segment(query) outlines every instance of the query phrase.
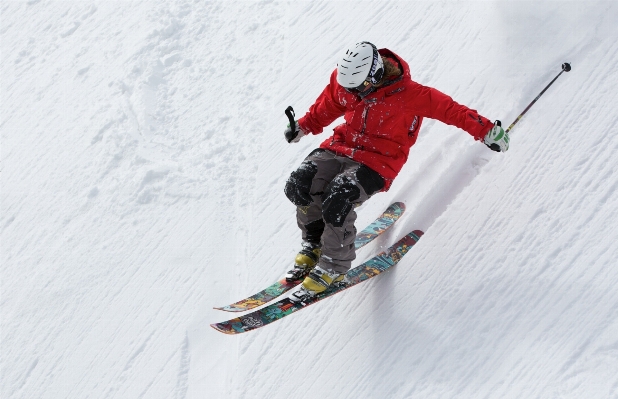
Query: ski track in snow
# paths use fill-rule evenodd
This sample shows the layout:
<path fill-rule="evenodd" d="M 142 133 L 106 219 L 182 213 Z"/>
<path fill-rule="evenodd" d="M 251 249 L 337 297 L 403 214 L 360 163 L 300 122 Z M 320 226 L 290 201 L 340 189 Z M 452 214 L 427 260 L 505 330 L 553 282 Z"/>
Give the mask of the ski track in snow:
<path fill-rule="evenodd" d="M 618 204 L 617 123 L 618 6 L 612 2 L 386 2 L 375 3 L 258 1 L 254 2 L 57 2 L 35 0 L 2 4 L 1 210 L 0 349 L 3 398 L 277 398 L 300 397 L 351 398 L 618 398 L 618 270 Z M 454 99 L 508 125 L 558 72 L 561 62 L 571 62 L 574 70 L 560 77 L 513 130 L 511 151 L 496 155 L 457 129 L 426 119 L 402 173 L 388 193 L 381 193 L 358 209 L 358 226 L 365 226 L 394 201 L 406 202 L 406 214 L 389 232 L 358 252 L 357 265 L 415 228 L 427 233 L 394 270 L 259 331 L 232 337 L 217 333 L 208 325 L 233 316 L 212 309 L 263 289 L 283 273 L 299 247 L 293 207 L 282 193 L 287 176 L 331 131 L 290 146 L 283 141 L 284 109 L 291 104 L 300 118 L 325 86 L 343 45 L 366 39 L 395 51 L 410 63 L 413 79 L 448 93 Z"/>

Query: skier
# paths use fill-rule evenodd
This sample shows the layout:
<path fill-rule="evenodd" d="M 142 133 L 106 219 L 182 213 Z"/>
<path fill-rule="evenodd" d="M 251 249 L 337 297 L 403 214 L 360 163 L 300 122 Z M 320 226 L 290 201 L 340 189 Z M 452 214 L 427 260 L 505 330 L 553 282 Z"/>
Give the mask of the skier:
<path fill-rule="evenodd" d="M 355 257 L 356 214 L 354 209 L 379 191 L 387 191 L 408 158 L 409 149 L 415 142 L 424 117 L 431 118 L 462 129 L 494 151 L 505 152 L 509 147 L 509 138 L 498 122 L 493 123 L 472 109 L 457 103 L 450 97 L 433 88 L 412 81 L 408 64 L 400 57 L 388 49 L 378 49 L 371 42 L 361 42 L 347 48 L 330 77 L 330 81 L 305 116 L 297 120 L 293 128 L 288 125 L 284 134 L 288 143 L 295 143 L 308 134 L 316 135 L 342 115 L 346 122 L 336 126 L 332 135 L 306 157 L 298 169 L 292 173 L 285 186 L 285 194 L 297 208 L 297 223 L 302 232 L 302 248 L 296 257 L 293 268 L 285 274 L 288 281 L 303 281 L 300 289 L 290 297 L 294 301 L 301 301 L 324 291 L 332 284 L 343 281 Z"/>

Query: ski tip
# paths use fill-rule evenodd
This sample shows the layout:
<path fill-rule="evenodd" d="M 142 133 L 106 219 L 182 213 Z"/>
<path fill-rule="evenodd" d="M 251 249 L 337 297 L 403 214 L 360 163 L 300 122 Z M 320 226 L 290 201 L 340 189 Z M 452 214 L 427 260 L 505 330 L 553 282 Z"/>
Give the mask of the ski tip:
<path fill-rule="evenodd" d="M 410 233 L 409 233 L 416 241 L 420 240 L 420 239 L 424 234 L 424 232 L 420 230 L 415 230 Z"/>
<path fill-rule="evenodd" d="M 236 334 L 235 332 L 221 328 L 218 324 L 220 323 L 213 323 L 215 324 L 210 324 L 211 327 L 217 331 L 228 335 L 232 335 Z"/>
<path fill-rule="evenodd" d="M 241 308 L 232 306 L 225 306 L 223 307 L 214 307 L 213 309 L 229 312 L 235 313 L 236 312 L 243 312 L 248 311 L 253 309 L 253 307 L 245 307 Z"/>
<path fill-rule="evenodd" d="M 240 312 L 245 311 L 250 309 L 244 308 L 239 308 L 229 305 L 226 306 L 218 307 L 213 307 L 213 309 L 218 310 L 230 312 Z"/>
<path fill-rule="evenodd" d="M 395 206 L 400 208 L 403 211 L 405 211 L 406 208 L 404 203 L 402 202 L 394 202 L 391 206 L 395 207 Z"/>

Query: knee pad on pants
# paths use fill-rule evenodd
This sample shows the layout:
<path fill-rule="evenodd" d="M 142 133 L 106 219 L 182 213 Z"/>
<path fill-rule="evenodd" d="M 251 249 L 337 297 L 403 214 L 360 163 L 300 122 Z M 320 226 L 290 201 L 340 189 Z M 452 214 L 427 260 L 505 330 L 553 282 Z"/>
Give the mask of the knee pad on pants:
<path fill-rule="evenodd" d="M 342 227 L 347 216 L 353 208 L 353 202 L 360 197 L 360 190 L 350 178 L 346 176 L 337 176 L 328 186 L 322 197 L 322 209 L 324 222 L 335 227 Z"/>
<path fill-rule="evenodd" d="M 292 172 L 291 176 L 286 183 L 284 191 L 290 201 L 297 206 L 308 206 L 312 200 L 310 194 L 311 187 L 313 179 L 318 170 L 317 166 L 313 161 L 305 160 L 296 171 Z"/>

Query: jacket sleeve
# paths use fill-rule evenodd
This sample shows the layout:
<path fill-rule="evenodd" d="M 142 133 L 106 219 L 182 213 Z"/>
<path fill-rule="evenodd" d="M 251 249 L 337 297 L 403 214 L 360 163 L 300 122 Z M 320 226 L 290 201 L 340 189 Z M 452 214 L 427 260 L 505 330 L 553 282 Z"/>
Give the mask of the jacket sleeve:
<path fill-rule="evenodd" d="M 433 88 L 414 83 L 414 91 L 415 97 L 413 102 L 418 110 L 420 116 L 428 117 L 459 128 L 467 132 L 477 140 L 483 140 L 488 131 L 493 127 L 493 122 L 481 115 L 475 110 L 469 108 L 456 102 L 449 96 Z"/>
<path fill-rule="evenodd" d="M 340 87 L 336 80 L 337 72 L 336 69 L 331 75 L 329 84 L 325 88 L 306 114 L 302 118 L 298 120 L 299 126 L 306 132 L 314 134 L 318 134 L 322 132 L 324 127 L 329 125 L 344 114 L 346 110 L 346 106 L 340 103 L 340 97 L 339 93 Z"/>

